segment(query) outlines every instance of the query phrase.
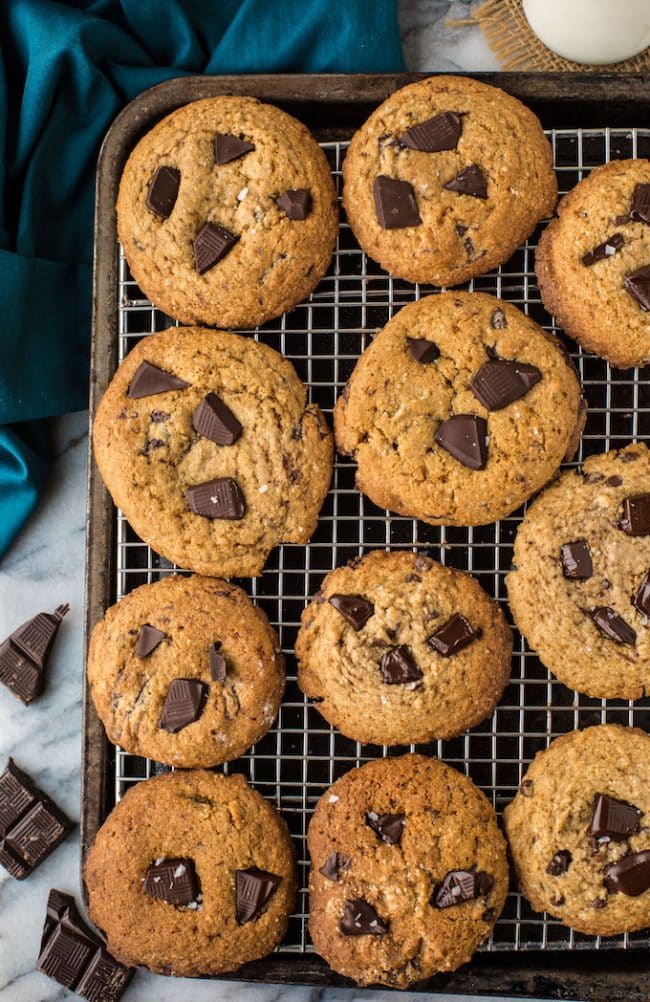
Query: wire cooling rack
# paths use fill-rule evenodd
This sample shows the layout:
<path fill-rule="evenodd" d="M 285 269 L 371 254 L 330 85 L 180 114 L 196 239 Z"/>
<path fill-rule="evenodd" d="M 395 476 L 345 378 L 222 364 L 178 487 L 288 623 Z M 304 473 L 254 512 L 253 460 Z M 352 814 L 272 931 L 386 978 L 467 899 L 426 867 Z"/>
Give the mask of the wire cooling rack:
<path fill-rule="evenodd" d="M 293 647 L 302 610 L 329 570 L 373 548 L 415 549 L 472 574 L 506 608 L 504 578 L 509 569 L 520 512 L 493 525 L 470 528 L 434 527 L 380 510 L 354 488 L 355 463 L 339 457 L 316 532 L 308 546 L 282 545 L 273 552 L 261 578 L 239 581 L 278 629 L 288 668 L 287 691 L 275 726 L 249 753 L 223 770 L 244 772 L 260 793 L 278 805 L 296 843 L 301 891 L 280 952 L 291 954 L 313 951 L 307 931 L 308 908 L 306 834 L 312 810 L 323 791 L 348 770 L 374 758 L 406 751 L 356 744 L 330 728 L 297 688 Z M 440 290 L 392 279 L 360 250 L 347 224 L 342 224 L 330 271 L 307 302 L 279 320 L 250 333 L 287 356 L 328 416 L 356 361 L 376 333 L 403 305 Z M 512 799 L 530 760 L 557 735 L 593 723 L 616 722 L 650 729 L 650 700 L 633 703 L 602 701 L 578 694 L 553 680 L 517 633 L 511 682 L 491 719 L 459 738 L 410 749 L 439 756 L 477 782 L 499 812 Z M 607 363 L 569 344 L 590 406 L 587 423 L 577 460 L 638 440 L 650 440 L 650 386 L 637 370 L 613 373 Z M 624 949 L 650 946 L 648 932 L 604 939 L 574 933 L 546 915 L 535 914 L 520 895 L 513 891 L 484 951 Z M 650 129 L 606 129 L 548 131 L 561 193 L 568 191 L 594 167 L 615 158 L 650 157 Z M 548 330 L 556 329 L 541 303 L 533 269 L 538 230 L 504 267 L 472 281 L 466 288 L 488 292 L 516 304 Z M 131 277 L 120 248 L 119 263 L 119 355 L 120 361 L 140 338 L 174 324 L 145 298 Z M 116 599 L 177 569 L 141 542 L 118 511 Z M 167 769 L 117 749 L 115 759 L 115 796 L 118 800 L 133 783 Z M 322 143 L 339 190 L 346 142 Z"/>

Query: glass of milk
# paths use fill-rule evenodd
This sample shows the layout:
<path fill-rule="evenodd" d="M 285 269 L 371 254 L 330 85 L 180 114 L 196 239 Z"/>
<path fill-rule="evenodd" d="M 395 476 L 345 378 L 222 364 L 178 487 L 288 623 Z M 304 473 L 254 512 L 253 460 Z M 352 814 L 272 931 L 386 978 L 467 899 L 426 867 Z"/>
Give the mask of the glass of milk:
<path fill-rule="evenodd" d="M 533 31 L 546 46 L 564 58 L 581 63 L 596 64 L 608 64 L 628 59 L 644 50 L 650 43 L 650 0 L 523 0 L 524 12 Z"/>

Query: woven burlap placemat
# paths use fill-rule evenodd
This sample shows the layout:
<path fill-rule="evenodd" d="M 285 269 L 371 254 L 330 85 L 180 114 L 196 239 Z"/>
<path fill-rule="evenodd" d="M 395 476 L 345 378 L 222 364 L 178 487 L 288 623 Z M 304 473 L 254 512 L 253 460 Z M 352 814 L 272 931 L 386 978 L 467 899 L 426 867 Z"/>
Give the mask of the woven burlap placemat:
<path fill-rule="evenodd" d="M 554 53 L 543 44 L 532 31 L 524 14 L 521 0 L 487 0 L 474 13 L 472 17 L 464 20 L 448 21 L 449 25 L 480 25 L 490 47 L 504 68 L 508 70 L 574 71 L 587 72 L 640 72 L 650 70 L 650 47 L 634 58 L 605 66 L 582 64 L 568 60 Z"/>

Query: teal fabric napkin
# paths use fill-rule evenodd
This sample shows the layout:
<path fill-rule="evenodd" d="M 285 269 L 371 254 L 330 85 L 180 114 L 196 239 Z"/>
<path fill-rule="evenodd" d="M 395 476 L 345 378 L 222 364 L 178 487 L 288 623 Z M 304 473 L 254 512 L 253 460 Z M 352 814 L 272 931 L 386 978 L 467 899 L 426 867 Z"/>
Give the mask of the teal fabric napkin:
<path fill-rule="evenodd" d="M 403 68 L 395 0 L 1 0 L 0 11 L 0 243 L 0 425 L 52 416 L 86 407 L 90 316 L 94 169 L 101 140 L 118 111 L 139 92 L 166 79 L 187 73 L 222 73 L 396 71 Z M 14 429 L 0 429 L 0 556 L 31 511 L 45 476 L 46 462 Z"/>

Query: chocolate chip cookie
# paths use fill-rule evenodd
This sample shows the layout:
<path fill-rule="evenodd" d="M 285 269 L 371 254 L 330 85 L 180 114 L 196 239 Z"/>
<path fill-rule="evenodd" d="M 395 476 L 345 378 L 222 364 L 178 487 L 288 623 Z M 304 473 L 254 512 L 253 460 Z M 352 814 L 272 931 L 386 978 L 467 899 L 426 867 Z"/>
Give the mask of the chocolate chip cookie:
<path fill-rule="evenodd" d="M 318 405 L 307 404 L 307 392 L 290 363 L 268 346 L 232 333 L 195 328 L 173 328 L 141 340 L 122 363 L 98 406 L 94 422 L 93 442 L 96 461 L 106 486 L 137 534 L 164 557 L 198 573 L 223 577 L 259 575 L 271 549 L 280 542 L 305 543 L 313 533 L 332 473 L 332 437 Z"/>
<path fill-rule="evenodd" d="M 634 159 L 613 161 L 595 169 L 559 202 L 557 216 L 543 232 L 536 254 L 536 272 L 543 303 L 572 337 L 619 369 L 650 364 L 650 160 Z"/>
<path fill-rule="evenodd" d="M 502 611 L 471 576 L 411 552 L 374 551 L 328 573 L 317 596 L 304 611 L 295 649 L 299 662 L 298 681 L 302 690 L 316 701 L 317 710 L 346 736 L 359 742 L 391 745 L 417 743 L 456 736 L 491 715 L 509 679 L 513 638 Z"/>
<path fill-rule="evenodd" d="M 326 157 L 306 127 L 285 112 L 247 97 L 223 96 L 196 101 L 171 113 L 142 138 L 130 156 L 122 176 L 117 203 L 118 232 L 132 273 L 144 293 L 164 312 L 186 324 L 202 323 L 222 327 L 253 327 L 282 314 L 308 296 L 322 278 L 331 259 L 338 228 L 338 210 L 335 190 Z"/>
<path fill-rule="evenodd" d="M 468 961 L 476 948 L 489 934 L 502 909 L 509 886 L 505 846 L 492 806 L 470 779 L 436 759 L 416 755 L 379 759 L 349 772 L 324 793 L 317 804 L 307 835 L 311 860 L 309 929 L 316 949 L 335 971 L 361 983 L 403 988 L 443 971 L 451 971 Z"/>
<path fill-rule="evenodd" d="M 508 303 L 482 293 L 450 292 L 422 299 L 403 308 L 376 337 L 360 358 L 334 412 L 336 442 L 340 451 L 357 459 L 357 487 L 380 507 L 433 524 L 474 525 L 490 523 L 511 513 L 554 475 L 563 459 L 574 455 L 584 423 L 586 409 L 575 370 L 558 341 Z"/>
<path fill-rule="evenodd" d="M 86 666 L 94 703 L 110 740 L 129 752 L 173 766 L 186 768 L 213 766 L 240 756 L 267 732 L 276 718 L 284 687 L 284 663 L 277 636 L 262 610 L 254 606 L 242 589 L 215 578 L 171 576 L 140 587 L 111 607 L 93 631 Z"/>
<path fill-rule="evenodd" d="M 246 783 L 242 775 L 225 776 L 201 770 L 170 773 L 138 783 L 126 793 L 99 830 L 84 867 L 90 917 L 105 934 L 109 951 L 122 963 L 145 966 L 155 972 L 180 976 L 192 976 L 233 971 L 246 962 L 266 956 L 282 940 L 295 899 L 296 877 L 293 847 L 285 824 L 274 808 Z"/>
<path fill-rule="evenodd" d="M 542 219 L 550 215 L 557 201 L 557 183 L 553 169 L 551 148 L 535 115 L 516 99 L 497 88 L 466 78 L 440 75 L 408 85 L 391 95 L 370 117 L 352 139 L 343 166 L 344 187 L 343 202 L 347 218 L 362 248 L 386 270 L 409 281 L 456 286 L 505 262 Z"/>
<path fill-rule="evenodd" d="M 579 471 L 567 471 L 530 506 L 516 536 L 513 569 L 506 579 L 510 607 L 518 627 L 545 665 L 566 685 L 597 698 L 639 699 L 650 692 L 650 458 L 646 445 L 638 444 L 587 459 Z"/>
<path fill-rule="evenodd" d="M 574 929 L 587 934 L 608 936 L 650 927 L 650 737 L 639 729 L 607 724 L 572 732 L 555 740 L 548 749 L 537 754 L 513 802 L 505 809 L 504 820 L 512 857 L 522 891 L 536 911 L 546 911 Z"/>

